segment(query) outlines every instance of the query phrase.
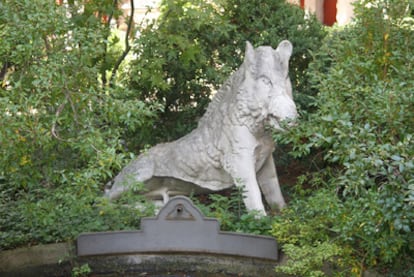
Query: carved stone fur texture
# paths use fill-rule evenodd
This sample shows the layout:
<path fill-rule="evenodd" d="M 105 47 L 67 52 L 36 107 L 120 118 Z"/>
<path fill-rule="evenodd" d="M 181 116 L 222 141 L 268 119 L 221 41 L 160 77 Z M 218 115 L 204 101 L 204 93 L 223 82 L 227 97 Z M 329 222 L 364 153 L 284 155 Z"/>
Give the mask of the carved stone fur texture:
<path fill-rule="evenodd" d="M 262 198 L 262 192 L 269 206 L 281 208 L 286 205 L 280 189 L 273 157 L 274 143 L 268 131 L 267 126 L 282 130 L 281 122 L 285 120 L 292 121 L 297 117 L 296 105 L 293 100 L 290 80 L 288 74 L 288 64 L 292 51 L 292 44 L 286 40 L 280 43 L 276 50 L 269 46 L 261 46 L 256 49 L 247 41 L 244 61 L 240 68 L 227 80 L 214 97 L 205 114 L 200 120 L 197 128 L 185 136 L 175 141 L 156 145 L 137 157 L 117 175 L 104 194 L 109 198 L 114 200 L 136 183 L 143 183 L 146 190 L 145 195 L 154 200 L 162 200 L 165 204 L 171 196 L 222 190 L 235 185 L 244 188 L 244 203 L 249 211 L 258 210 L 261 214 L 266 214 Z"/>

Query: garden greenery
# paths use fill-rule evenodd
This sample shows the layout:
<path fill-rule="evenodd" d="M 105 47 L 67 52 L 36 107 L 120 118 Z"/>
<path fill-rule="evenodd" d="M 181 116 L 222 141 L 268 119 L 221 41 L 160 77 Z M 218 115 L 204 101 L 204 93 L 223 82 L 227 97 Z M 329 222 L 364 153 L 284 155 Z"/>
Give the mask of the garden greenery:
<path fill-rule="evenodd" d="M 215 89 L 241 64 L 246 39 L 255 44 L 276 46 L 282 39 L 289 39 L 295 45 L 289 71 L 302 118 L 296 127 L 283 134 L 275 134 L 275 140 L 293 150 L 289 153 L 299 161 L 322 160 L 315 169 L 300 177 L 290 196 L 289 207 L 277 215 L 259 219 L 253 214 L 246 214 L 239 190 L 229 196 L 212 194 L 207 201 L 194 200 L 206 215 L 219 218 L 223 230 L 238 231 L 274 235 L 290 258 L 289 263 L 276 269 L 287 274 L 302 276 L 323 276 L 328 264 L 332 274 L 341 276 L 360 275 L 367 269 L 374 269 L 392 276 L 409 276 L 413 274 L 414 228 L 414 79 L 413 66 L 414 32 L 413 3 L 409 0 L 363 0 L 355 3 L 355 21 L 347 27 L 331 29 L 328 36 L 314 17 L 305 18 L 302 10 L 281 0 L 240 1 L 236 0 L 197 1 L 162 0 L 160 19 L 145 26 L 130 26 L 126 39 L 121 41 L 106 19 L 117 18 L 122 14 L 112 0 L 69 1 L 59 6 L 54 0 L 4 0 L 0 5 L 0 250 L 26 245 L 73 240 L 80 232 L 139 228 L 140 217 L 153 214 L 153 207 L 137 194 L 129 193 L 116 202 L 110 203 L 101 198 L 104 184 L 146 145 L 177 138 L 193 128 Z M 144 209 L 132 208 L 140 201 Z M 133 55 L 125 59 L 130 49 Z"/>
<path fill-rule="evenodd" d="M 114 209 L 106 209 L 109 204 L 99 200 L 103 184 L 132 157 L 124 149 L 122 141 L 125 132 L 149 125 L 156 109 L 131 96 L 132 92 L 120 82 L 111 86 L 105 81 L 114 67 L 121 51 L 113 45 L 117 42 L 110 37 L 110 26 L 101 20 L 101 15 L 117 16 L 118 12 L 112 5 L 112 1 L 71 1 L 66 5 L 57 5 L 55 0 L 8 0 L 0 2 L 0 144 L 0 250 L 24 244 L 45 243 L 72 239 L 81 231 L 120 228 L 136 225 L 138 213 L 118 206 Z"/>
<path fill-rule="evenodd" d="M 301 186 L 297 188 L 304 197 L 297 195 L 281 218 L 275 221 L 273 233 L 280 241 L 285 242 L 284 249 L 294 255 L 311 248 L 318 254 L 322 245 L 332 248 L 330 260 L 347 273 L 346 269 L 355 274 L 361 274 L 367 268 L 378 268 L 386 271 L 399 271 L 398 276 L 413 276 L 414 224 L 414 92 L 414 61 L 412 50 L 414 46 L 413 3 L 409 1 L 390 1 L 366 0 L 355 4 L 355 22 L 343 29 L 334 29 L 325 40 L 320 50 L 313 53 L 314 59 L 308 72 L 318 93 L 314 98 L 315 112 L 303 114 L 301 124 L 292 130 L 289 135 L 279 136 L 279 141 L 292 143 L 292 154 L 298 158 L 314 155 L 323 156 L 326 165 L 315 174 L 302 179 L 303 184 L 313 183 L 313 187 Z M 298 269 L 297 273 L 304 273 Z"/>

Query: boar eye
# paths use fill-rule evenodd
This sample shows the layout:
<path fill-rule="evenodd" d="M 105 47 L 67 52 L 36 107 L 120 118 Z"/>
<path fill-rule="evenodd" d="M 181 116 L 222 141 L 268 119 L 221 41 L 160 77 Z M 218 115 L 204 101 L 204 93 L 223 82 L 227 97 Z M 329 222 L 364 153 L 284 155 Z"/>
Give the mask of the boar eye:
<path fill-rule="evenodd" d="M 259 81 L 263 83 L 264 85 L 268 86 L 272 86 L 272 83 L 270 79 L 264 76 L 261 76 L 259 79 Z"/>

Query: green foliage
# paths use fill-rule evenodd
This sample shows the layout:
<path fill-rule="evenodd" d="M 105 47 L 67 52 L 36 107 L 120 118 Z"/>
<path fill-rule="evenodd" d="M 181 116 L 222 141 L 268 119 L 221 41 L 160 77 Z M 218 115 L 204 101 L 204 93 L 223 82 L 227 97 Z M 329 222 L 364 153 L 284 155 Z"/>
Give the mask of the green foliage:
<path fill-rule="evenodd" d="M 88 191 L 88 186 L 72 185 L 68 184 L 67 186 L 52 190 L 39 188 L 34 192 L 22 194 L 17 200 L 2 203 L 0 213 L 0 231 L 1 249 L 7 249 L 26 244 L 51 243 L 62 241 L 71 241 L 83 232 L 134 229 L 138 229 L 141 217 L 153 215 L 154 209 L 142 198 L 128 196 L 116 203 L 110 203 L 106 200 L 98 197 L 96 191 Z M 137 202 L 143 203 L 141 208 L 134 208 Z"/>
<path fill-rule="evenodd" d="M 195 127 L 197 120 L 203 113 L 213 91 L 219 87 L 242 62 L 246 39 L 256 45 L 269 45 L 276 47 L 282 39 L 290 39 L 295 47 L 290 66 L 290 71 L 295 91 L 305 92 L 307 78 L 303 73 L 311 59 L 309 50 L 315 50 L 319 48 L 324 32 L 320 24 L 314 17 L 305 20 L 303 11 L 298 7 L 287 3 L 283 0 L 240 1 L 236 0 L 218 1 L 208 1 L 164 0 L 161 5 L 161 17 L 142 31 L 133 49 L 137 58 L 132 62 L 128 73 L 131 87 L 142 92 L 140 99 L 150 102 L 156 100 L 162 103 L 163 111 L 156 123 L 156 127 L 147 133 L 135 134 L 142 140 L 141 144 L 152 144 L 156 141 L 174 139 L 188 132 Z M 303 100 L 306 94 L 301 94 Z"/>
<path fill-rule="evenodd" d="M 335 213 L 339 210 L 340 202 L 335 195 L 324 190 L 320 190 L 314 196 L 303 198 L 307 200 L 296 199 L 293 203 L 290 203 L 289 208 L 285 209 L 280 217 L 275 218 L 272 227 L 272 233 L 281 244 L 285 254 L 289 256 L 288 264 L 276 268 L 277 271 L 297 276 L 326 276 L 322 270 L 323 266 L 328 262 L 343 266 L 342 255 L 346 253 L 342 246 L 332 239 L 332 234 L 334 234 L 333 226 L 340 215 Z"/>
<path fill-rule="evenodd" d="M 239 188 L 234 188 L 229 195 L 221 194 L 209 194 L 208 199 L 202 202 L 198 199 L 193 197 L 193 201 L 206 217 L 217 218 L 220 222 L 220 229 L 226 231 L 230 231 L 256 234 L 269 235 L 270 233 L 272 218 L 269 216 L 260 216 L 253 212 L 247 212 L 243 202 L 243 196 L 242 194 L 243 190 Z"/>
<path fill-rule="evenodd" d="M 227 32 L 228 24 L 221 17 L 212 4 L 204 1 L 163 1 L 161 6 L 162 14 L 159 20 L 149 25 L 146 29 L 142 30 L 134 48 L 137 59 L 131 62 L 129 75 L 131 87 L 143 93 L 139 96 L 142 100 L 151 102 L 155 101 L 163 103 L 163 111 L 156 123 L 156 127 L 146 133 L 137 134 L 138 138 L 143 140 L 142 144 L 154 144 L 154 141 L 167 140 L 172 140 L 188 132 L 196 126 L 195 118 L 200 115 L 209 101 L 210 90 L 209 83 L 218 76 L 213 68 L 217 67 L 216 49 L 205 43 L 205 36 Z"/>
<path fill-rule="evenodd" d="M 273 223 L 271 232 L 282 245 L 283 252 L 288 255 L 289 259 L 287 264 L 276 268 L 277 271 L 297 276 L 325 276 L 327 265 L 339 276 L 342 274 L 346 276 L 353 273 L 357 273 L 361 271 L 360 264 L 354 259 L 351 246 L 343 242 L 349 238 L 343 238 L 341 232 L 342 224 L 349 224 L 348 220 L 353 220 L 354 216 L 349 212 L 354 212 L 343 204 L 335 192 L 327 189 L 321 189 L 311 195 L 306 195 L 302 197 L 298 196 L 280 216 L 275 218 Z M 359 227 L 364 227 L 361 223 Z"/>
<path fill-rule="evenodd" d="M 16 1 L 1 1 L 0 6 L 0 122 L 0 177 L 0 248 L 10 248 L 21 244 L 57 241 L 72 239 L 76 234 L 82 231 L 129 227 L 136 224 L 136 217 L 132 216 L 133 211 L 121 213 L 115 212 L 118 218 L 111 219 L 106 216 L 99 221 L 99 210 L 96 205 L 104 183 L 131 158 L 124 148 L 123 138 L 128 131 L 135 130 L 151 123 L 155 108 L 149 106 L 131 96 L 131 91 L 124 87 L 120 81 L 109 86 L 102 77 L 115 66 L 109 62 L 117 59 L 118 50 L 111 51 L 112 42 L 109 25 L 101 22 L 100 16 L 104 14 L 115 16 L 120 12 L 113 8 L 113 1 L 73 1 L 67 6 L 59 6 L 52 0 L 39 0 L 31 1 L 20 0 Z"/>
<path fill-rule="evenodd" d="M 81 266 L 77 267 L 74 267 L 72 270 L 72 277 L 78 277 L 87 276 L 92 273 L 92 271 L 89 265 L 89 264 L 86 263 Z"/>
<path fill-rule="evenodd" d="M 0 183 L 0 249 L 8 249 L 22 245 L 73 240 L 80 232 L 137 228 L 141 217 L 153 214 L 153 208 L 133 192 L 112 204 L 101 198 L 102 185 L 134 157 L 127 150 L 143 149 L 143 145 L 176 138 L 194 128 L 196 120 L 203 112 L 211 94 L 241 62 L 245 41 L 276 46 L 283 39 L 292 40 L 294 47 L 290 72 L 295 91 L 305 92 L 297 98 L 302 114 L 301 123 L 288 133 L 275 137 L 280 143 L 290 143 L 294 157 L 323 156 L 325 163 L 319 171 L 301 177 L 288 209 L 277 217 L 258 217 L 245 211 L 240 190 L 228 196 L 210 194 L 210 204 L 198 204 L 206 216 L 219 218 L 223 230 L 275 235 L 292 261 L 277 270 L 285 273 L 306 276 L 322 276 L 322 266 L 330 264 L 338 275 L 360 274 L 368 267 L 386 271 L 392 276 L 408 276 L 413 273 L 414 185 L 414 159 L 413 36 L 413 7 L 411 1 L 367 0 L 358 2 L 355 8 L 356 22 L 343 29 L 335 29 L 322 41 L 324 31 L 314 18 L 305 19 L 301 10 L 282 1 L 163 1 L 161 18 L 142 30 L 134 46 L 135 58 L 128 67 L 118 67 L 129 47 L 120 45 L 118 38 L 101 19 L 102 15 L 117 17 L 120 13 L 111 1 L 72 1 L 66 6 L 57 6 L 53 0 L 7 1 L 0 2 Z M 80 267 L 76 274 L 88 274 L 88 268 Z M 304 74 L 311 58 L 310 53 L 314 56 L 308 74 Z M 144 209 L 131 207 L 136 202 L 141 202 Z M 161 106 L 159 117 L 154 116 Z"/>
<path fill-rule="evenodd" d="M 412 192 L 414 176 L 414 156 L 413 137 L 414 129 L 413 58 L 411 50 L 414 46 L 413 6 L 409 1 L 372 1 L 359 2 L 355 7 L 356 21 L 345 29 L 334 29 L 326 39 L 320 50 L 313 53 L 314 57 L 309 74 L 318 93 L 314 98 L 315 112 L 305 113 L 301 123 L 288 134 L 276 136 L 279 141 L 292 143 L 292 154 L 297 157 L 303 157 L 312 153 L 323 156 L 328 165 L 314 177 L 318 179 L 323 176 L 319 186 L 326 188 L 315 193 L 306 189 L 301 194 L 311 196 L 290 206 L 294 210 L 301 207 L 303 226 L 296 224 L 299 216 L 289 213 L 284 215 L 293 226 L 283 228 L 300 228 L 301 232 L 310 233 L 310 240 L 304 245 L 298 242 L 290 242 L 305 249 L 317 242 L 333 242 L 348 250 L 344 258 L 354 273 L 364 271 L 366 267 L 387 268 L 402 273 L 404 268 L 412 267 L 414 215 Z M 314 211 L 321 212 L 317 207 L 327 201 L 334 203 L 328 212 L 323 212 L 323 218 L 314 220 L 329 228 L 329 232 L 323 232 L 312 221 Z M 289 234 L 277 233 L 282 239 Z M 323 233 L 326 238 L 319 238 Z"/>
<path fill-rule="evenodd" d="M 307 245 L 303 246 L 298 246 L 291 244 L 287 244 L 283 245 L 283 250 L 285 254 L 289 256 L 289 260 L 287 261 L 286 265 L 276 266 L 276 272 L 282 272 L 294 276 L 306 276 L 313 277 L 326 276 L 324 272 L 321 270 L 326 262 L 332 262 L 335 258 L 341 251 L 340 246 L 327 242 L 323 242 L 314 246 Z"/>

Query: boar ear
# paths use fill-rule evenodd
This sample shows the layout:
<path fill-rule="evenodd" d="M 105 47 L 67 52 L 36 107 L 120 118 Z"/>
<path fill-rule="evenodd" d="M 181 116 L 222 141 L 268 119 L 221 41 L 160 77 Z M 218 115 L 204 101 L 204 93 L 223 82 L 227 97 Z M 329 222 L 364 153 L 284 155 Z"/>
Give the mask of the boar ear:
<path fill-rule="evenodd" d="M 252 67 L 254 64 L 255 58 L 255 54 L 254 49 L 252 45 L 249 41 L 246 41 L 246 47 L 244 60 L 248 67 Z"/>
<path fill-rule="evenodd" d="M 293 50 L 293 46 L 292 45 L 288 40 L 283 40 L 278 46 L 276 50 L 283 62 L 288 62 Z"/>

